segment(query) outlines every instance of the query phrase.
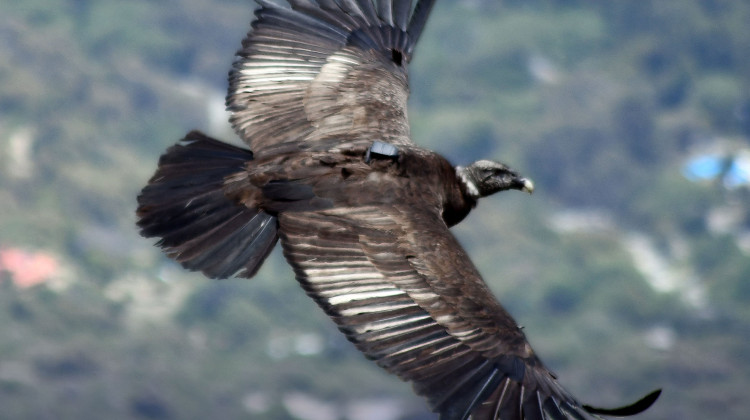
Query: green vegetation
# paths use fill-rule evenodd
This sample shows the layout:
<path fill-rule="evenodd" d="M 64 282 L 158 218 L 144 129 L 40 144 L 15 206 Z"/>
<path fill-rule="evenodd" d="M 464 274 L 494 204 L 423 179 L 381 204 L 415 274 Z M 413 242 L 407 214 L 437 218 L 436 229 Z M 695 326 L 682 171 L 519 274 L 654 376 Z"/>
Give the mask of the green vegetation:
<path fill-rule="evenodd" d="M 658 386 L 666 389 L 661 401 L 641 418 L 744 419 L 750 410 L 746 394 L 750 384 L 750 256 L 748 251 L 750 196 L 747 187 L 726 190 L 720 183 L 694 183 L 683 178 L 680 168 L 697 151 L 720 147 L 733 153 L 749 146 L 750 130 L 750 2 L 689 0 L 637 1 L 478 0 L 438 2 L 411 68 L 413 137 L 462 164 L 483 157 L 503 159 L 534 179 L 538 193 L 531 197 L 510 193 L 486 201 L 455 231 L 503 304 L 517 317 L 540 355 L 580 399 L 594 405 L 618 404 Z M 405 419 L 424 414 L 424 404 L 402 383 L 365 361 L 303 293 L 277 251 L 255 280 L 210 282 L 171 263 L 134 229 L 135 195 L 153 172 L 159 154 L 191 128 L 202 129 L 220 138 L 237 139 L 206 110 L 213 97 L 222 98 L 227 70 L 253 15 L 250 2 L 234 0 L 174 1 L 5 0 L 0 7 L 0 249 L 53 256 L 56 264 L 47 284 L 27 287 L 4 264 L 0 275 L 0 418 L 122 419 L 219 418 L 296 419 L 287 402 L 292 394 L 304 394 L 344 411 L 351 402 L 378 399 L 400 405 Z"/>

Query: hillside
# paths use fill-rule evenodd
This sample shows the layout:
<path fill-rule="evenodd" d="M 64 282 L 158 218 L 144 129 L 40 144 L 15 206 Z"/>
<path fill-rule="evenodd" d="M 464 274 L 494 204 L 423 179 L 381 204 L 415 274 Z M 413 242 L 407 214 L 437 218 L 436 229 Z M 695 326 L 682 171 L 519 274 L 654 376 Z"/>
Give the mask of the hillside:
<path fill-rule="evenodd" d="M 665 0 L 658 2 L 558 0 L 470 0 L 438 2 L 410 69 L 412 134 L 417 142 L 440 152 L 459 165 L 484 157 L 507 161 L 536 182 L 535 195 L 505 193 L 484 202 L 455 232 L 499 298 L 522 325 L 542 359 L 558 373 L 563 384 L 588 404 L 608 405 L 630 400 L 653 388 L 664 387 L 664 396 L 642 419 L 743 419 L 750 410 L 745 393 L 750 386 L 750 218 L 750 169 L 743 163 L 750 147 L 750 3 L 741 1 Z M 213 418 L 394 420 L 432 418 L 408 387 L 362 358 L 298 286 L 277 250 L 255 279 L 213 282 L 180 269 L 135 231 L 135 196 L 154 171 L 159 154 L 192 128 L 238 143 L 222 111 L 226 74 L 252 17 L 252 4 L 239 0 L 128 1 L 10 0 L 0 6 L 0 168 L 0 418 L 125 419 Z M 716 168 L 694 172 L 707 156 Z"/>

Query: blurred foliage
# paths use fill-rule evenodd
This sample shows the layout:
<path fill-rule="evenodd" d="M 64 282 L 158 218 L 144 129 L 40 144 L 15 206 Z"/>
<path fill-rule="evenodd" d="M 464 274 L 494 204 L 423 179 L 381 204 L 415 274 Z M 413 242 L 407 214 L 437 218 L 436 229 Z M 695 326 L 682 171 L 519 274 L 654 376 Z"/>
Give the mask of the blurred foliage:
<path fill-rule="evenodd" d="M 500 158 L 535 180 L 538 192 L 532 198 L 510 193 L 487 200 L 455 231 L 501 301 L 517 317 L 540 355 L 580 399 L 595 405 L 618 404 L 659 385 L 666 389 L 661 401 L 641 418 L 746 418 L 750 370 L 746 360 L 750 347 L 750 261 L 746 243 L 748 216 L 729 229 L 716 229 L 711 214 L 750 214 L 750 193 L 684 180 L 679 169 L 692 153 L 729 142 L 734 149 L 747 147 L 750 134 L 750 3 L 741 1 L 665 0 L 659 2 L 559 0 L 470 0 L 438 3 L 411 66 L 413 138 L 462 165 L 478 158 Z M 276 254 L 253 281 L 208 282 L 171 264 L 134 229 L 135 195 L 153 171 L 159 154 L 192 127 L 235 141 L 226 123 L 217 127 L 211 101 L 224 95 L 227 70 L 253 15 L 247 0 L 178 1 L 6 0 L 0 5 L 0 189 L 0 249 L 19 248 L 50 253 L 62 261 L 54 283 L 28 288 L 17 287 L 9 273 L 0 272 L 0 418 L 224 418 L 293 419 L 284 399 L 296 391 L 341 408 L 354 401 L 378 398 L 398 402 L 406 418 L 426 418 L 424 404 L 404 385 L 361 357 L 293 280 L 293 273 Z M 633 232 L 645 235 L 676 278 L 696 289 L 663 291 L 651 286 L 626 239 Z M 584 229 L 561 228 L 553 222 L 559 213 L 572 208 L 584 222 Z M 610 220 L 598 229 L 586 211 L 595 209 Z"/>

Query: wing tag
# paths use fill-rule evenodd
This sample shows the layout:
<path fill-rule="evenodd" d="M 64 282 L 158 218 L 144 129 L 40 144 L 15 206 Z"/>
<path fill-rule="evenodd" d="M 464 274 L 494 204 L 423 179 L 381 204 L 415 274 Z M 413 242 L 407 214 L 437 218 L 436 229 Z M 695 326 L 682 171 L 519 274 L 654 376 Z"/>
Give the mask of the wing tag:
<path fill-rule="evenodd" d="M 374 141 L 371 147 L 367 151 L 365 158 L 366 163 L 370 163 L 371 159 L 387 159 L 396 160 L 398 157 L 398 149 L 394 145 L 387 143 L 378 141 Z"/>

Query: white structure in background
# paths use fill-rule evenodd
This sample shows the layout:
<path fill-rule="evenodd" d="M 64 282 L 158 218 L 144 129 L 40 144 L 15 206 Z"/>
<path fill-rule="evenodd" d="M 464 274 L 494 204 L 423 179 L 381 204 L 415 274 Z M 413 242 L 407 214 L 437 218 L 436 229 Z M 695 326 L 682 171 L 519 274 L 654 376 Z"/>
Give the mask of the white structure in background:
<path fill-rule="evenodd" d="M 550 216 L 549 221 L 551 228 L 560 233 L 589 232 L 599 232 L 616 231 L 616 225 L 609 211 L 601 209 L 582 209 L 574 210 L 570 209 L 558 211 Z"/>
<path fill-rule="evenodd" d="M 647 345 L 652 348 L 663 351 L 668 351 L 673 348 L 677 340 L 677 336 L 675 330 L 667 326 L 661 325 L 657 325 L 647 330 L 644 338 Z"/>
<path fill-rule="evenodd" d="M 194 283 L 188 281 L 178 268 L 170 263 L 164 263 L 159 272 L 159 281 L 135 271 L 127 272 L 107 285 L 104 291 L 105 296 L 112 301 L 125 304 L 128 327 L 135 328 L 156 323 L 169 322 L 175 314 L 182 306 L 194 289 Z M 190 339 L 195 345 L 200 346 L 205 338 L 194 334 Z"/>
<path fill-rule="evenodd" d="M 679 262 L 679 257 L 668 256 L 659 251 L 649 236 L 639 232 L 623 232 L 619 230 L 610 213 L 600 209 L 586 209 L 558 211 L 549 218 L 549 224 L 552 229 L 561 234 L 582 233 L 598 233 L 610 235 L 615 235 L 619 238 L 623 248 L 631 255 L 634 266 L 653 289 L 661 293 L 676 293 L 688 304 L 699 310 L 709 311 L 706 291 L 696 275 L 687 267 Z"/>
<path fill-rule="evenodd" d="M 307 332 L 291 332 L 284 330 L 274 330 L 268 340 L 266 352 L 271 357 L 275 359 L 282 359 L 295 354 L 303 356 L 313 356 L 321 353 L 325 348 L 324 338 L 319 334 Z"/>
<path fill-rule="evenodd" d="M 529 56 L 527 63 L 527 69 L 534 79 L 544 84 L 557 84 L 561 79 L 561 73 L 553 62 L 546 57 L 539 54 L 533 54 Z"/>
<path fill-rule="evenodd" d="M 631 232 L 626 235 L 623 240 L 625 247 L 631 255 L 635 266 L 641 273 L 654 290 L 664 293 L 677 293 L 684 302 L 706 314 L 709 312 L 706 288 L 694 272 L 687 267 L 677 264 L 660 252 L 648 236 L 641 233 Z"/>
<path fill-rule="evenodd" d="M 731 145 L 728 141 L 720 139 L 713 142 L 710 149 L 694 153 L 683 166 L 682 172 L 686 179 L 695 182 L 710 182 L 719 184 L 729 191 L 741 189 L 750 189 L 750 149 Z M 750 253 L 750 231 L 746 227 L 749 220 L 746 205 L 730 195 L 725 205 L 711 209 L 705 220 L 709 230 L 714 233 L 732 235 L 735 239 L 738 246 L 746 253 Z"/>
<path fill-rule="evenodd" d="M 229 118 L 229 114 L 226 110 L 225 101 L 225 91 L 217 89 L 213 86 L 196 79 L 185 79 L 177 85 L 179 91 L 193 100 L 205 107 L 205 115 L 207 123 L 207 127 L 202 127 L 201 130 L 213 136 L 221 137 L 222 133 L 231 132 L 231 127 L 228 122 Z"/>
<path fill-rule="evenodd" d="M 293 392 L 282 395 L 282 405 L 292 416 L 301 420 L 397 420 L 408 414 L 402 401 L 388 398 L 354 400 L 344 403 L 328 402 L 300 392 Z"/>
<path fill-rule="evenodd" d="M 294 417 L 303 420 L 335 420 L 341 418 L 337 405 L 331 402 L 324 401 L 307 394 L 299 392 L 287 393 L 282 397 L 283 407 Z"/>
<path fill-rule="evenodd" d="M 21 127 L 11 132 L 7 138 L 7 145 L 4 147 L 5 151 L 2 167 L 4 168 L 3 172 L 12 178 L 19 179 L 28 179 L 33 173 L 34 167 L 34 163 L 32 158 L 35 135 L 34 129 L 29 127 Z"/>

